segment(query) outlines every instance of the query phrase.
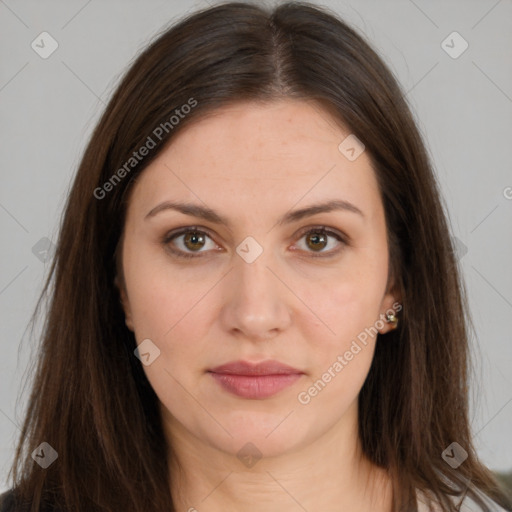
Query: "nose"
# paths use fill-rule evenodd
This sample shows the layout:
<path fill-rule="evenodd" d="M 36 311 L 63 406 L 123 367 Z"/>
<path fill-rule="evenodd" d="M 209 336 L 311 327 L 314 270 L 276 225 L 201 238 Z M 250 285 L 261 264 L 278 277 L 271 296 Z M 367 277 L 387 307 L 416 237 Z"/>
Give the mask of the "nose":
<path fill-rule="evenodd" d="M 242 339 L 246 339 L 256 342 L 272 339 L 288 328 L 292 322 L 291 304 L 294 296 L 283 283 L 283 278 L 279 274 L 278 265 L 270 256 L 270 251 L 265 251 L 254 261 L 250 263 L 237 255 L 234 259 L 234 268 L 230 271 L 224 284 L 223 296 L 224 300 L 221 313 L 221 321 L 225 330 Z"/>

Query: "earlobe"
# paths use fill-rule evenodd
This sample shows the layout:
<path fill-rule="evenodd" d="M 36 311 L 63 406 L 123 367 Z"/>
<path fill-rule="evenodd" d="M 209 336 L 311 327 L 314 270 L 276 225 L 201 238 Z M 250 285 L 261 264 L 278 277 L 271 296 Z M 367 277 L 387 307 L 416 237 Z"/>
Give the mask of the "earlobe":
<path fill-rule="evenodd" d="M 391 292 L 386 294 L 381 305 L 382 308 L 380 316 L 379 327 L 379 333 L 384 334 L 390 331 L 397 329 L 400 322 L 399 313 L 403 308 L 401 300 L 397 299 L 398 295 L 399 294 Z"/>
<path fill-rule="evenodd" d="M 393 330 L 397 328 L 398 324 L 398 319 L 395 314 L 391 312 L 387 312 L 386 315 L 386 321 L 389 325 L 390 323 L 390 330 Z"/>

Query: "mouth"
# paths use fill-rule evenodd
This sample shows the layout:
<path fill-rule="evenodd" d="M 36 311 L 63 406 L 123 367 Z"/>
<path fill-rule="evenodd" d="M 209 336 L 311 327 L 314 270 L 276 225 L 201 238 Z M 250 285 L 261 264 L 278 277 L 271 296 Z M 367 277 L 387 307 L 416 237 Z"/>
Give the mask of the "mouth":
<path fill-rule="evenodd" d="M 256 364 L 251 363 L 244 361 L 237 361 L 225 364 L 207 371 L 221 387 L 224 390 L 232 394 L 245 399 L 264 399 L 275 395 L 284 389 L 290 386 L 300 379 L 304 372 L 292 367 L 276 361 L 266 361 Z"/>

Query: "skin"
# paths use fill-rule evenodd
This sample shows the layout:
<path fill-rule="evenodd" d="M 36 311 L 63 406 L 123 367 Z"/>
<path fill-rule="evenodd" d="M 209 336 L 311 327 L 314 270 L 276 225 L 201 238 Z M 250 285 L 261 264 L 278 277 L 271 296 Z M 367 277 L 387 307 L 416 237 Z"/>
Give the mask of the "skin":
<path fill-rule="evenodd" d="M 122 241 L 122 281 L 120 289 L 128 327 L 133 330 L 138 344 L 149 337 L 161 354 L 144 370 L 159 399 L 169 450 L 167 455 L 174 475 L 171 487 L 177 511 L 277 511 L 326 510 L 391 511 L 392 495 L 388 475 L 363 457 L 357 430 L 358 395 L 370 368 L 376 342 L 386 343 L 385 337 L 374 336 L 323 389 L 306 404 L 299 403 L 298 395 L 323 376 L 364 329 L 374 325 L 399 298 L 388 281 L 388 251 L 384 210 L 371 160 L 365 151 L 351 162 L 337 149 L 341 141 L 351 133 L 314 102 L 281 100 L 266 104 L 238 103 L 218 110 L 215 115 L 202 118 L 182 130 L 140 176 L 130 195 Z M 237 359 L 255 362 L 275 359 L 305 372 L 297 382 L 272 397 L 260 400 L 241 398 L 226 392 L 206 370 Z M 284 213 L 331 199 L 343 199 L 358 207 L 364 215 L 342 210 L 320 213 L 283 226 L 276 223 Z M 168 209 L 146 217 L 155 206 L 169 200 L 185 201 L 211 208 L 229 219 L 231 228 Z M 248 264 L 235 250 L 248 235 L 264 249 L 254 262 Z M 207 231 L 203 242 L 187 242 L 183 235 L 164 243 L 165 234 L 184 226 Z M 322 227 L 346 235 L 347 244 L 330 235 L 326 245 L 312 243 L 306 228 Z M 238 451 L 250 441 L 263 457 L 250 468 L 237 457 Z M 184 260 L 172 254 L 170 247 L 200 256 Z M 379 334 L 385 334 L 393 327 L 380 321 Z M 313 257 L 330 252 L 332 257 Z"/>

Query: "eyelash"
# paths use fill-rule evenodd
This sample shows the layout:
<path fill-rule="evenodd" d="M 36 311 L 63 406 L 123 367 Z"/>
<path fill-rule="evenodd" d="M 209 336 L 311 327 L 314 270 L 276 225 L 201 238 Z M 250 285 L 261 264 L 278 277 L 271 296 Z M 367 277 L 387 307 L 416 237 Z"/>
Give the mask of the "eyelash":
<path fill-rule="evenodd" d="M 202 257 L 200 253 L 193 254 L 170 248 L 170 242 L 181 235 L 185 235 L 189 233 L 196 233 L 207 236 L 212 239 L 211 235 L 205 230 L 198 227 L 191 226 L 183 229 L 175 230 L 166 234 L 163 239 L 162 242 L 177 257 L 185 259 L 189 259 Z M 309 227 L 302 231 L 299 236 L 299 240 L 306 235 L 311 233 L 328 235 L 334 237 L 344 246 L 348 245 L 348 237 L 331 230 L 325 226 L 318 226 L 314 227 Z M 311 252 L 308 256 L 315 258 L 327 258 L 335 256 L 344 248 L 342 248 L 331 250 L 325 253 L 317 253 Z"/>

